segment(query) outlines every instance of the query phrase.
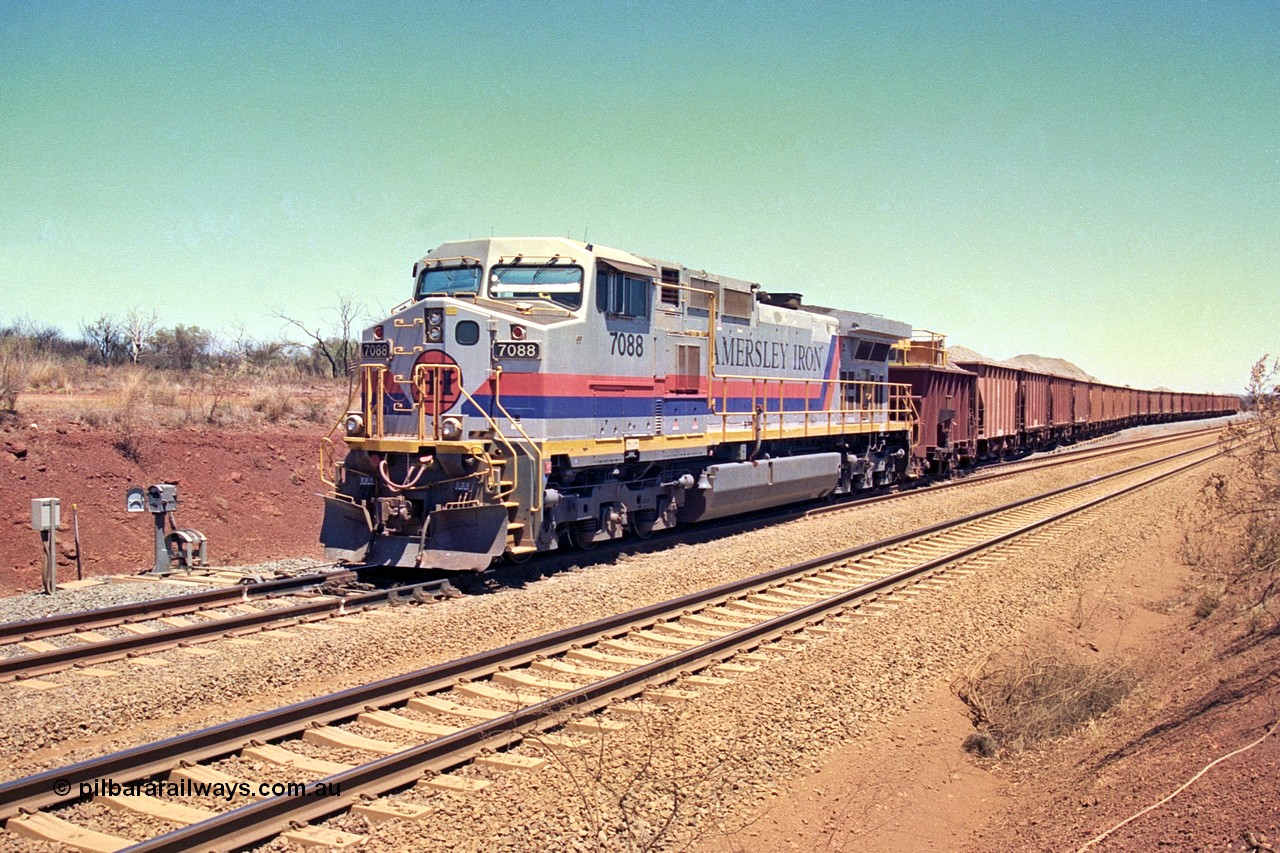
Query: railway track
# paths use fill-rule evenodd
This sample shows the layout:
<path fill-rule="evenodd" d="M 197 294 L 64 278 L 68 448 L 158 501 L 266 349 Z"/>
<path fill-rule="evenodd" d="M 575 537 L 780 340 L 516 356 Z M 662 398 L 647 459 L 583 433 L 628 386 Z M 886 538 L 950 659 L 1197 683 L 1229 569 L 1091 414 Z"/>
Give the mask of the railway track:
<path fill-rule="evenodd" d="M 291 577 L 243 583 L 179 595 L 141 601 L 92 610 L 63 613 L 30 620 L 0 623 L 0 644 L 9 644 L 110 627 L 125 623 L 185 614 L 213 607 L 246 602 L 253 598 L 316 587 L 329 583 L 341 583 L 355 579 L 355 573 L 348 569 L 322 572 L 310 572 Z"/>
<path fill-rule="evenodd" d="M 299 841 L 342 843 L 342 832 L 300 825 L 351 808 L 370 817 L 413 817 L 423 806 L 392 799 L 365 800 L 352 807 L 353 798 L 377 798 L 415 783 L 456 789 L 478 784 L 464 771 L 449 773 L 475 759 L 517 768 L 537 762 L 510 749 L 528 738 L 571 748 L 580 733 L 597 734 L 625 724 L 626 712 L 654 702 L 681 701 L 787 653 L 791 643 L 850 628 L 879 609 L 899 605 L 973 572 L 956 563 L 1213 459 L 1216 446 L 1205 445 L 999 507 L 498 649 L 0 785 L 0 811 L 9 831 L 84 849 L 174 850 L 241 847 L 284 833 Z M 75 823 L 86 814 L 80 787 L 106 778 L 118 783 L 142 780 L 236 784 L 245 758 L 309 777 L 303 789 L 234 807 L 212 801 L 199 808 L 147 797 L 100 795 L 101 804 L 133 813 L 148 826 L 178 827 L 138 843 Z M 339 759 L 318 757 L 329 748 Z"/>
<path fill-rule="evenodd" d="M 982 466 L 957 478 L 861 499 L 856 498 L 827 507 L 811 510 L 810 514 L 820 513 L 889 500 L 901 496 L 934 492 L 945 489 L 989 482 L 1027 472 L 1044 470 L 1061 466 L 1100 459 L 1140 450 L 1207 436 L 1220 434 L 1225 427 L 1216 426 L 1182 432 L 1175 435 L 1155 436 L 1112 443 L 1100 447 L 1084 446 L 1059 450 L 1039 458 L 1007 461 Z"/>
<path fill-rule="evenodd" d="M 99 675 L 92 665 L 127 658 L 134 658 L 174 648 L 195 648 L 208 642 L 297 625 L 306 625 L 342 617 L 369 607 L 450 593 L 448 581 L 436 580 L 384 589 L 360 590 L 346 586 L 358 580 L 358 571 L 345 569 L 279 579 L 25 621 L 0 625 L 0 654 L 19 647 L 24 651 L 0 657 L 0 683 L 21 680 L 36 688 L 44 686 L 34 678 L 74 667 Z M 98 633 L 105 629 L 114 629 L 112 637 Z M 66 642 L 60 646 L 50 641 L 50 637 Z"/>
<path fill-rule="evenodd" d="M 1074 461 L 1107 456 L 1128 449 L 1135 449 L 1145 446 L 1156 446 L 1183 439 L 1221 433 L 1228 425 L 1217 424 L 1209 426 L 1183 430 L 1173 433 L 1112 441 L 1114 434 L 1099 435 L 1070 445 L 1062 445 L 1052 450 L 1039 453 L 1028 458 L 1011 460 L 977 468 L 974 475 L 981 476 L 990 469 L 999 473 L 1053 466 L 1059 462 Z"/>

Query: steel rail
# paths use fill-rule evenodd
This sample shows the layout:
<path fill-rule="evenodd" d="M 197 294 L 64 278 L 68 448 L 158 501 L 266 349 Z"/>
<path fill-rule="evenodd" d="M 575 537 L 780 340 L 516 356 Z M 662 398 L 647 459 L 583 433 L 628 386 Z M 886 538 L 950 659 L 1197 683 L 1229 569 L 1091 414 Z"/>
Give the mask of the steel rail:
<path fill-rule="evenodd" d="M 346 810 L 353 798 L 381 795 L 416 781 L 425 771 L 449 769 L 483 749 L 498 749 L 520 741 L 531 734 L 562 725 L 564 713 L 583 714 L 602 708 L 616 699 L 633 696 L 644 688 L 676 679 L 682 671 L 700 668 L 801 628 L 866 597 L 998 545 L 1203 464 L 1217 457 L 1216 453 L 1048 516 L 814 603 L 604 679 L 439 738 L 310 783 L 302 793 L 280 795 L 243 806 L 126 848 L 127 853 L 172 853 L 213 846 L 220 849 L 237 848 L 268 840 L 293 823 L 314 821 Z M 341 797 L 325 796 L 326 791 L 341 791 Z"/>
<path fill-rule="evenodd" d="M 96 609 L 57 614 L 30 620 L 0 623 L 0 645 L 67 634 L 77 631 L 108 627 L 126 622 L 190 613 L 214 605 L 223 605 L 280 592 L 354 579 L 356 572 L 344 569 L 248 583 Z"/>
<path fill-rule="evenodd" d="M 258 631 L 268 625 L 293 623 L 338 615 L 410 596 L 414 590 L 447 585 L 444 579 L 342 596 L 326 595 L 315 600 L 263 611 L 213 619 L 203 622 L 117 637 L 100 641 L 0 659 L 0 683 L 61 671 L 70 667 L 110 661 L 145 653 L 153 653 L 186 645 L 213 641 L 221 637 Z"/>
<path fill-rule="evenodd" d="M 1115 452 L 1130 449 L 1139 449 L 1144 446 L 1156 446 L 1184 439 L 1199 437 L 1208 434 L 1222 431 L 1226 426 L 1219 425 L 1199 428 L 1171 434 L 1155 435 L 1126 439 L 1122 441 L 1106 442 L 1106 435 L 1084 440 L 1076 445 L 1059 446 L 1053 450 L 1045 451 L 1032 451 L 1043 455 L 1035 458 L 1009 459 L 992 465 L 978 466 L 975 470 L 980 472 L 1022 465 L 1034 466 L 1038 463 L 1049 463 L 1068 458 L 1090 458 L 1110 455 Z"/>
<path fill-rule="evenodd" d="M 1053 458 L 1004 462 L 978 468 L 971 474 L 965 474 L 958 478 L 864 498 L 856 498 L 804 511 L 804 516 L 816 516 L 851 508 L 883 502 L 913 495 L 930 494 L 950 488 L 983 483 L 993 480 L 1065 465 L 1100 459 L 1123 453 L 1162 445 L 1221 431 L 1224 427 L 1219 426 L 1190 431 L 1173 436 L 1158 436 L 1131 440 L 1101 447 L 1093 447 L 1064 452 Z M 1002 470 L 1014 466 L 1025 466 L 1010 470 Z"/>
<path fill-rule="evenodd" d="M 1077 445 L 1060 446 L 1050 451 L 1038 451 L 1044 455 L 1037 458 L 1013 459 L 998 463 L 975 467 L 975 471 L 980 477 L 987 471 L 998 472 L 1002 469 L 1024 465 L 1030 468 L 1051 467 L 1061 461 L 1082 461 L 1092 458 L 1100 458 L 1131 449 L 1139 449 L 1145 446 L 1153 447 L 1184 439 L 1198 437 L 1226 430 L 1226 424 L 1188 430 L 1178 433 L 1140 437 L 1105 444 L 1108 434 L 1084 440 Z"/>
<path fill-rule="evenodd" d="M 254 739 L 267 741 L 295 734 L 317 721 L 332 721 L 355 716 L 370 705 L 390 705 L 454 685 L 461 678 L 473 679 L 486 676 L 502 665 L 512 668 L 573 649 L 576 645 L 622 634 L 634 628 L 679 615 L 687 608 L 708 605 L 791 576 L 1005 512 L 1215 447 L 1208 444 L 999 506 L 765 572 L 697 592 L 447 662 L 192 732 L 0 784 L 0 820 L 15 816 L 22 809 L 37 809 L 76 800 L 78 795 L 59 795 L 53 790 L 54 782 L 67 782 L 71 791 L 78 791 L 78 783 L 108 777 L 120 782 L 142 779 L 171 769 L 179 758 L 195 762 L 219 758 L 234 753 Z"/>

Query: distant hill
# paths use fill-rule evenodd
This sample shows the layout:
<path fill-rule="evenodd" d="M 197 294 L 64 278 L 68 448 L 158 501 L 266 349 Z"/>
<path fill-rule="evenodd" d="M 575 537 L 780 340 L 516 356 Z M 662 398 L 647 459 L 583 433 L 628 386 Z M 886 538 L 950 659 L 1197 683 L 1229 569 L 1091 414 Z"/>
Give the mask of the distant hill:
<path fill-rule="evenodd" d="M 963 362 L 974 362 L 1001 365 L 1085 381 L 1096 382 L 1100 381 L 1076 365 L 1064 359 L 1040 356 L 1035 354 L 1022 354 L 1006 360 L 992 358 L 965 347 L 956 345 L 948 348 L 949 358 L 952 363 Z"/>

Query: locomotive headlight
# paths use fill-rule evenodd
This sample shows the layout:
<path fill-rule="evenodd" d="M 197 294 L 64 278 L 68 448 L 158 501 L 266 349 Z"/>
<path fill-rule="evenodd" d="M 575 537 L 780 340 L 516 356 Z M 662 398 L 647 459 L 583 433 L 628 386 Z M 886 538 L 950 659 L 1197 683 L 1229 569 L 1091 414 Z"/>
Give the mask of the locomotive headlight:
<path fill-rule="evenodd" d="M 462 430 L 462 423 L 458 418 L 452 417 L 447 417 L 442 420 L 440 426 L 441 436 L 446 440 L 452 441 L 457 439 L 461 436 Z"/>
<path fill-rule="evenodd" d="M 364 428 L 364 421 L 362 415 L 355 413 L 349 413 L 344 422 L 344 427 L 348 436 L 358 436 L 363 434 Z"/>
<path fill-rule="evenodd" d="M 513 340 L 524 340 L 526 332 L 524 326 L 513 324 L 510 329 L 510 333 Z"/>
<path fill-rule="evenodd" d="M 431 326 L 427 329 L 426 336 L 427 341 L 433 343 L 439 343 L 442 339 L 443 334 L 441 326 Z"/>
<path fill-rule="evenodd" d="M 426 319 L 429 326 L 441 326 L 443 323 L 443 312 L 439 309 L 431 309 L 426 312 Z"/>

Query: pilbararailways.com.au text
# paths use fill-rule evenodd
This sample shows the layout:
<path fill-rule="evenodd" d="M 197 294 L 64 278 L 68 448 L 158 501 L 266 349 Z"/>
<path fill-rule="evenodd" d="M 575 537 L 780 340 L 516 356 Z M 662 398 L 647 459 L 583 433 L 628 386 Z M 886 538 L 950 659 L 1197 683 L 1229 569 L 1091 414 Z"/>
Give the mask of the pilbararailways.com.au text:
<path fill-rule="evenodd" d="M 172 781 L 140 780 L 118 783 L 111 779 L 96 779 L 77 783 L 80 797 L 114 796 L 195 797 L 215 798 L 230 802 L 238 798 L 246 799 L 276 796 L 307 796 L 316 797 L 337 796 L 341 794 L 341 783 L 267 782 L 256 784 L 245 781 L 228 781 L 208 782 L 185 779 Z M 55 792 L 61 795 L 68 794 L 71 786 L 63 779 L 54 784 Z"/>

